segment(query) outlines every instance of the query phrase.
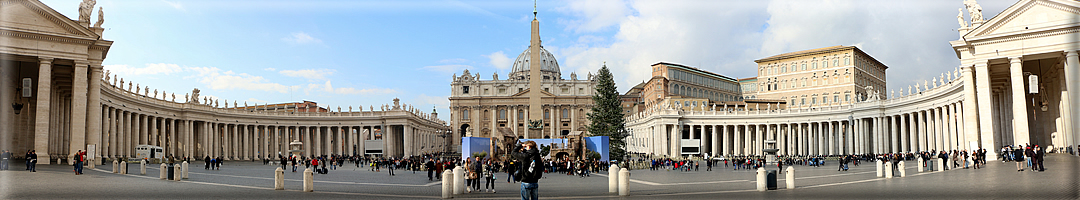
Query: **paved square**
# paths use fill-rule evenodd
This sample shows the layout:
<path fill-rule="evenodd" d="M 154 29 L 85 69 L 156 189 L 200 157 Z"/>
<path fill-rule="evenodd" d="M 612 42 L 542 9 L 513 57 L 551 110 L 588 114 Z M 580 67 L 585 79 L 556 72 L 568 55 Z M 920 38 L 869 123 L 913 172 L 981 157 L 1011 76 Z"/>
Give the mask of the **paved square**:
<path fill-rule="evenodd" d="M 888 179 L 876 177 L 873 164 L 864 164 L 844 172 L 837 172 L 834 163 L 820 167 L 796 166 L 796 189 L 784 189 L 784 173 L 778 176 L 779 190 L 763 192 L 755 191 L 754 172 L 749 170 L 734 170 L 720 166 L 711 171 L 700 171 L 636 170 L 632 172 L 631 196 L 623 197 L 607 194 L 607 182 L 606 171 L 584 178 L 548 172 L 541 181 L 540 194 L 543 199 L 805 199 L 1076 199 L 1080 196 L 1080 157 L 1055 154 L 1047 158 L 1047 172 L 1016 172 L 1014 163 L 990 162 L 985 169 L 957 169 L 938 172 L 917 173 L 913 162 L 908 163 L 908 177 Z M 18 170 L 0 172 L 2 199 L 80 199 L 84 198 L 135 199 L 159 198 L 164 199 L 194 199 L 217 198 L 242 199 L 326 198 L 393 199 L 431 199 L 440 197 L 440 181 L 428 181 L 424 172 L 397 170 L 395 176 L 389 176 L 386 171 L 375 172 L 349 165 L 332 171 L 325 175 L 315 175 L 315 193 L 302 192 L 302 172 L 285 171 L 286 187 L 284 191 L 273 191 L 272 173 L 275 167 L 255 162 L 228 162 L 219 170 L 204 170 L 201 164 L 192 165 L 190 178 L 179 182 L 159 180 L 157 167 L 148 167 L 146 175 L 139 175 L 138 164 L 130 164 L 129 175 L 112 174 L 106 171 L 112 166 L 99 166 L 97 170 L 87 170 L 85 175 L 73 176 L 70 166 L 42 165 L 36 173 Z M 519 184 L 505 182 L 505 172 L 497 181 L 497 193 L 469 193 L 455 196 L 455 199 L 518 199 Z"/>

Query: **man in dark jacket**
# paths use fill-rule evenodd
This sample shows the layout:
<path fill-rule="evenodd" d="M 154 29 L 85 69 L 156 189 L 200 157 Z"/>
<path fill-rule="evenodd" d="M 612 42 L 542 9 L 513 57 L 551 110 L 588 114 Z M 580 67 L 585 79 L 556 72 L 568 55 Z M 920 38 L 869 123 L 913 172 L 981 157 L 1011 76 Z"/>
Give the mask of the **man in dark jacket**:
<path fill-rule="evenodd" d="M 425 168 L 427 169 L 429 181 L 433 181 L 434 177 L 435 167 L 434 159 L 429 159 L 425 164 Z"/>
<path fill-rule="evenodd" d="M 203 167 L 207 170 L 211 169 L 210 168 L 211 158 L 209 156 L 205 156 L 204 159 L 205 166 Z"/>
<path fill-rule="evenodd" d="M 513 152 L 513 157 L 521 162 L 520 167 L 521 192 L 521 196 L 523 200 L 533 199 L 534 200 L 538 199 L 538 180 L 543 176 L 543 164 L 539 152 L 536 147 L 536 143 L 532 141 L 527 141 L 522 145 L 520 144 L 515 146 Z"/>

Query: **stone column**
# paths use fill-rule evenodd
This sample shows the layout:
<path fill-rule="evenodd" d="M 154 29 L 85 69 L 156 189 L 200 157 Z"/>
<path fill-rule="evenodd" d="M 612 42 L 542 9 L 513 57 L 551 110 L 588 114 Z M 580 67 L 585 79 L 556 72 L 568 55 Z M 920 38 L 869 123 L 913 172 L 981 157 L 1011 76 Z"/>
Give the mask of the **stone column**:
<path fill-rule="evenodd" d="M 1025 80 L 1022 69 L 1022 59 L 1019 57 L 1010 57 L 1010 74 L 1012 106 L 1012 112 L 1014 144 L 1025 144 L 1030 143 L 1030 141 L 1027 113 L 1026 93 Z M 982 148 L 991 149 L 995 149 L 994 146 L 985 146 Z"/>
<path fill-rule="evenodd" d="M 897 115 L 897 120 L 899 131 L 898 135 L 899 135 L 900 148 L 897 148 L 901 151 L 906 153 L 911 151 L 909 144 L 909 137 L 907 125 L 907 117 L 904 113 L 900 113 L 902 114 Z"/>
<path fill-rule="evenodd" d="M 357 137 L 358 141 L 357 148 L 357 153 L 361 156 L 365 155 L 366 153 L 366 146 L 367 134 L 366 130 L 361 127 L 361 129 L 357 131 Z"/>
<path fill-rule="evenodd" d="M 711 142 L 710 155 L 714 156 L 718 155 L 722 155 L 722 150 L 720 150 L 720 138 L 719 131 L 716 129 L 720 126 L 716 125 L 710 125 L 711 131 L 710 138 Z"/>
<path fill-rule="evenodd" d="M 730 155 L 732 154 L 730 149 L 731 149 L 732 144 L 730 141 L 729 137 L 729 133 L 726 125 L 719 125 L 718 127 L 720 130 L 721 138 L 722 142 L 719 145 L 721 149 L 720 154 L 725 156 Z"/>
<path fill-rule="evenodd" d="M 1075 49 L 1073 50 L 1066 51 L 1066 63 L 1064 69 L 1064 81 L 1068 100 L 1066 102 L 1065 107 L 1072 108 L 1080 107 L 1080 52 Z M 1072 110 L 1068 110 L 1067 115 L 1069 116 L 1067 124 L 1071 125 L 1066 127 L 1067 131 L 1065 131 L 1068 136 L 1072 138 L 1073 142 L 1068 145 L 1075 145 L 1080 144 L 1080 135 L 1076 129 L 1077 125 L 1080 125 L 1080 111 Z"/>
<path fill-rule="evenodd" d="M 952 104 L 947 104 L 942 107 L 943 113 L 944 111 L 943 117 L 943 121 L 942 125 L 944 130 L 943 133 L 946 135 L 943 137 L 944 145 L 944 149 L 949 150 L 954 150 L 955 145 L 953 124 L 956 124 L 953 120 L 954 115 L 952 107 Z"/>
<path fill-rule="evenodd" d="M 69 117 L 70 136 L 69 141 L 70 145 L 68 155 L 72 155 L 79 150 L 85 150 L 87 137 L 87 120 L 88 100 L 86 95 L 88 91 L 88 72 L 89 62 L 84 60 L 76 60 L 74 68 L 71 103 L 70 118 Z M 91 109 L 99 109 L 95 104 Z"/>
<path fill-rule="evenodd" d="M 732 150 L 732 154 L 735 155 L 742 155 L 743 153 L 742 142 L 742 138 L 741 133 L 739 129 L 740 125 L 734 125 L 733 127 L 732 125 L 733 132 L 732 130 L 733 139 L 732 143 L 734 148 Z"/>
<path fill-rule="evenodd" d="M 337 154 L 344 155 L 349 155 L 352 153 L 348 153 L 347 154 L 346 149 L 351 149 L 352 145 L 351 142 L 345 142 L 348 141 L 352 141 L 346 139 L 347 129 L 347 127 L 340 126 L 339 125 L 337 134 L 338 136 L 337 150 Z"/>
<path fill-rule="evenodd" d="M 896 153 L 902 150 L 900 148 L 899 133 L 899 131 L 897 127 L 898 120 L 898 116 L 893 115 L 895 116 L 890 116 L 889 120 L 890 134 L 890 153 Z"/>
<path fill-rule="evenodd" d="M 408 124 L 404 125 L 403 126 L 404 131 L 403 136 L 403 151 L 405 157 L 413 155 L 415 155 L 415 145 L 413 144 L 415 140 L 413 135 L 414 131 L 412 126 Z M 493 134 L 495 130 L 493 128 L 492 132 Z M 493 118 L 493 120 L 497 120 L 497 118 Z M 498 112 L 497 109 L 496 112 Z"/>
<path fill-rule="evenodd" d="M 996 125 L 993 121 L 993 112 L 991 96 L 991 89 L 989 73 L 989 61 L 985 60 L 976 61 L 975 67 L 977 84 L 976 84 L 978 99 L 978 115 L 979 122 L 977 126 L 981 143 L 981 147 L 992 149 L 995 145 L 994 130 Z M 988 151 L 988 158 L 996 157 L 996 151 Z M 966 95 L 970 97 L 971 95 Z"/>
<path fill-rule="evenodd" d="M 103 133 L 102 128 L 102 106 L 100 102 L 100 96 L 102 73 L 101 61 L 97 60 L 91 60 L 89 67 L 90 72 L 89 77 L 89 82 L 87 90 L 87 99 L 86 104 L 87 111 L 86 116 L 88 117 L 87 128 L 87 140 L 85 144 L 94 145 L 96 154 L 92 160 L 99 160 L 101 154 L 103 153 L 102 142 Z"/>
<path fill-rule="evenodd" d="M 50 125 L 51 86 L 52 64 L 54 58 L 44 57 L 39 57 L 39 65 L 38 78 L 36 87 L 37 91 L 35 105 L 36 105 L 35 114 L 35 121 L 34 132 L 35 134 L 34 149 L 38 155 L 47 157 L 49 154 L 48 150 L 50 145 L 49 141 Z M 38 164 L 50 164 L 51 159 L 39 159 Z M 8 106 L 6 105 L 0 105 L 1 106 Z"/>
<path fill-rule="evenodd" d="M 754 127 L 755 136 L 752 141 L 754 145 L 753 146 L 750 151 L 758 155 L 763 155 L 762 149 L 764 141 L 764 132 L 762 127 L 765 126 L 760 124 L 755 124 Z"/>

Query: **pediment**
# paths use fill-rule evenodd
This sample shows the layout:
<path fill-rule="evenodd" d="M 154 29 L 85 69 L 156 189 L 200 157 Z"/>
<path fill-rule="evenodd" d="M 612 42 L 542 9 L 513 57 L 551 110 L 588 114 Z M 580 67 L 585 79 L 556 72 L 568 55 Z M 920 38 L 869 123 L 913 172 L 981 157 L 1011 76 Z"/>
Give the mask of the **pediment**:
<path fill-rule="evenodd" d="M 4 16 L 0 18 L 0 28 L 11 30 L 15 30 L 38 33 L 98 38 L 96 34 L 79 24 L 38 1 L 22 1 L 0 0 L 0 12 Z"/>
<path fill-rule="evenodd" d="M 965 35 L 965 39 L 989 36 L 1023 33 L 1026 31 L 1041 31 L 1042 28 L 1048 28 L 1059 26 L 1080 25 L 1080 2 L 1073 1 L 1049 0 L 1023 0 L 1011 6 L 983 24 Z"/>
<path fill-rule="evenodd" d="M 531 93 L 530 89 L 526 89 L 522 91 L 511 95 L 511 97 L 525 97 L 527 96 Z M 554 97 L 555 95 L 549 92 L 545 91 L 541 91 L 541 96 L 544 97 Z"/>

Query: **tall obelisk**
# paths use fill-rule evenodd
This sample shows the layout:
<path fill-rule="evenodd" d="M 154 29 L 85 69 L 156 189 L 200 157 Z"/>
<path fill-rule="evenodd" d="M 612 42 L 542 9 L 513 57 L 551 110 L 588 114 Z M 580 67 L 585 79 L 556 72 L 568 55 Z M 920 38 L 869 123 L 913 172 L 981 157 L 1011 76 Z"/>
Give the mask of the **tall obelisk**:
<path fill-rule="evenodd" d="M 542 95 L 542 82 L 541 65 L 543 62 L 541 46 L 541 42 L 539 34 L 539 23 L 536 17 L 537 14 L 535 2 L 534 0 L 534 19 L 531 23 L 531 37 L 529 49 L 529 86 L 529 114 L 528 118 L 530 121 L 535 120 L 543 120 L 543 114 L 541 97 Z M 530 129 L 526 131 L 525 138 L 539 138 L 543 130 L 534 130 Z"/>

